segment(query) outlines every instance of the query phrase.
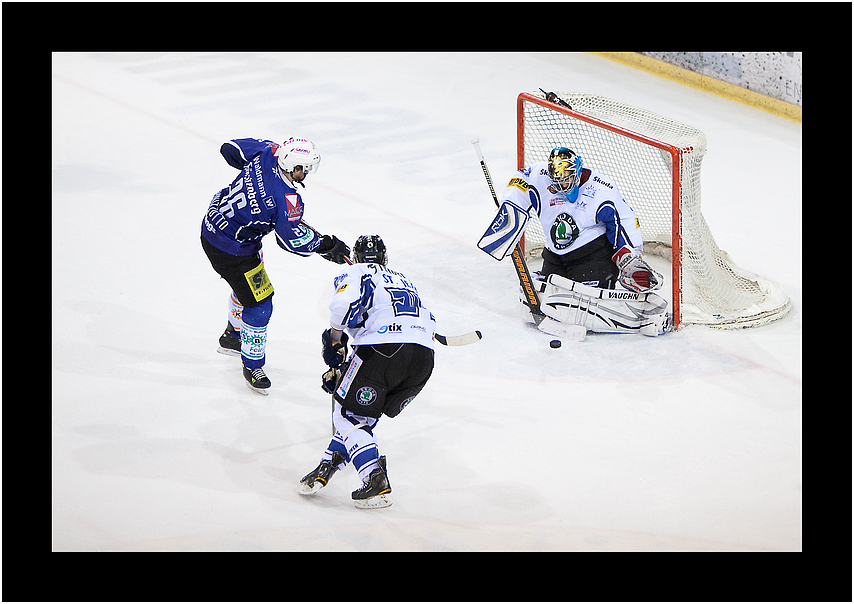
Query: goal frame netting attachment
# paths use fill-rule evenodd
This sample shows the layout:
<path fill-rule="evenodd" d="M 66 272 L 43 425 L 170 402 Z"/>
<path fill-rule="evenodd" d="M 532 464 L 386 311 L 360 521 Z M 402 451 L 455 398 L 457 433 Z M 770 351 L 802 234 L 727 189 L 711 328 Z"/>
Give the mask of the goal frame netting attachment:
<path fill-rule="evenodd" d="M 541 92 L 523 93 L 517 96 L 517 168 L 521 169 L 547 159 L 550 149 L 565 145 L 580 155 L 585 165 L 611 178 L 637 214 L 644 232 L 644 252 L 668 260 L 671 265 L 671 305 L 676 329 L 691 324 L 733 329 L 762 325 L 783 317 L 791 307 L 791 300 L 776 283 L 740 268 L 716 244 L 700 209 L 700 175 L 702 159 L 706 151 L 706 137 L 700 130 L 646 110 L 598 95 L 556 92 L 572 109 L 547 101 Z M 545 240 L 542 225 L 533 211 L 521 245 L 528 259 L 540 256 Z"/>

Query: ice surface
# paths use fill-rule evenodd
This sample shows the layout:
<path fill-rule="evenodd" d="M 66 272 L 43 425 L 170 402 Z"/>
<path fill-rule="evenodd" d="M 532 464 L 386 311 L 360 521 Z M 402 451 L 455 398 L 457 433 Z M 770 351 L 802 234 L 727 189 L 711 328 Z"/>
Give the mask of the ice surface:
<path fill-rule="evenodd" d="M 589 54 L 136 54 L 57 54 L 53 56 L 52 208 L 52 422 L 53 550 L 452 550 L 802 550 L 801 125 Z M 794 301 L 788 317 L 761 328 L 731 332 L 693 326 L 661 338 L 595 334 L 550 350 L 549 339 L 521 322 L 513 266 L 482 253 L 475 245 L 496 211 L 469 140 L 477 137 L 498 188 L 515 170 L 515 95 L 540 88 L 603 94 L 697 126 L 709 139 L 703 170 L 703 213 L 718 243 L 739 266 L 779 283 Z M 381 234 L 390 250 L 390 265 L 411 277 L 446 335 L 482 330 L 480 344 L 439 350 L 431 383 L 402 416 L 381 421 L 375 433 L 388 462 L 394 505 L 386 510 L 357 511 L 349 498 L 359 479 L 349 467 L 312 499 L 297 495 L 298 479 L 315 467 L 330 435 L 330 401 L 321 389 L 320 332 L 327 326 L 326 305 L 336 264 L 287 254 L 268 237 L 264 261 L 276 291 L 267 352 L 272 394 L 262 398 L 245 388 L 237 359 L 216 354 L 216 342 L 226 323 L 228 288 L 213 272 L 199 245 L 200 223 L 210 197 L 236 174 L 217 152 L 222 141 L 242 137 L 284 139 L 294 134 L 315 140 L 324 160 L 303 191 L 308 222 L 351 243 L 359 234 Z"/>

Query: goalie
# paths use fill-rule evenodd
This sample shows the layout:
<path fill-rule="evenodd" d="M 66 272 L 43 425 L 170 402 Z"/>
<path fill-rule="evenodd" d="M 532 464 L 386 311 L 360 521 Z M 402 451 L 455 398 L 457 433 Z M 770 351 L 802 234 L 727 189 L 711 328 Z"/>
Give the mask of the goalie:
<path fill-rule="evenodd" d="M 664 278 L 643 260 L 641 228 L 636 215 L 612 181 L 602 174 L 583 166 L 581 158 L 568 147 L 553 148 L 547 160 L 519 170 L 506 187 L 496 220 L 478 244 L 481 249 L 500 260 L 512 250 L 521 237 L 530 211 L 536 212 L 546 236 L 541 277 L 545 282 L 539 286 L 541 298 L 540 310 L 548 317 L 561 323 L 579 325 L 596 332 L 640 333 L 652 336 L 661 335 L 671 328 L 665 300 L 653 292 L 661 287 Z M 618 283 L 625 289 L 615 289 Z"/>

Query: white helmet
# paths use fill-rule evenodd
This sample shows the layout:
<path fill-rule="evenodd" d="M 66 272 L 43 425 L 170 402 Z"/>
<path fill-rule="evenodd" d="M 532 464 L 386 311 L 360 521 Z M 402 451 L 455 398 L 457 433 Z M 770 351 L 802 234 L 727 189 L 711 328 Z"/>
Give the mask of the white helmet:
<path fill-rule="evenodd" d="M 276 153 L 279 167 L 283 172 L 290 173 L 294 170 L 296 166 L 302 166 L 306 174 L 317 171 L 321 159 L 320 155 L 315 146 L 312 142 L 305 139 L 291 137 L 280 146 Z"/>

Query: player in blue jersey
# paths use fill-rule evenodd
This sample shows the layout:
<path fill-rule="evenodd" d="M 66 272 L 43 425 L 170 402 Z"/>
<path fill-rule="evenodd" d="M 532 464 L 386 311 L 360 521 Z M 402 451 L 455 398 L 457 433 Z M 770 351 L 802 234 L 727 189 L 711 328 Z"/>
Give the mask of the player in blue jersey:
<path fill-rule="evenodd" d="M 265 395 L 271 384 L 263 369 L 268 325 L 272 311 L 273 287 L 264 269 L 261 238 L 274 231 L 276 242 L 287 251 L 304 257 L 317 253 L 331 262 L 343 264 L 350 251 L 347 245 L 334 236 L 320 234 L 302 223 L 304 209 L 302 198 L 297 190 L 309 173 L 316 173 L 321 159 L 313 142 L 293 137 L 281 144 L 266 140 L 246 138 L 228 141 L 221 146 L 220 152 L 229 164 L 240 171 L 238 177 L 215 194 L 209 205 L 201 226 L 201 244 L 214 269 L 232 287 L 228 327 L 219 340 L 219 352 L 242 357 L 244 378 L 251 389 Z"/>

